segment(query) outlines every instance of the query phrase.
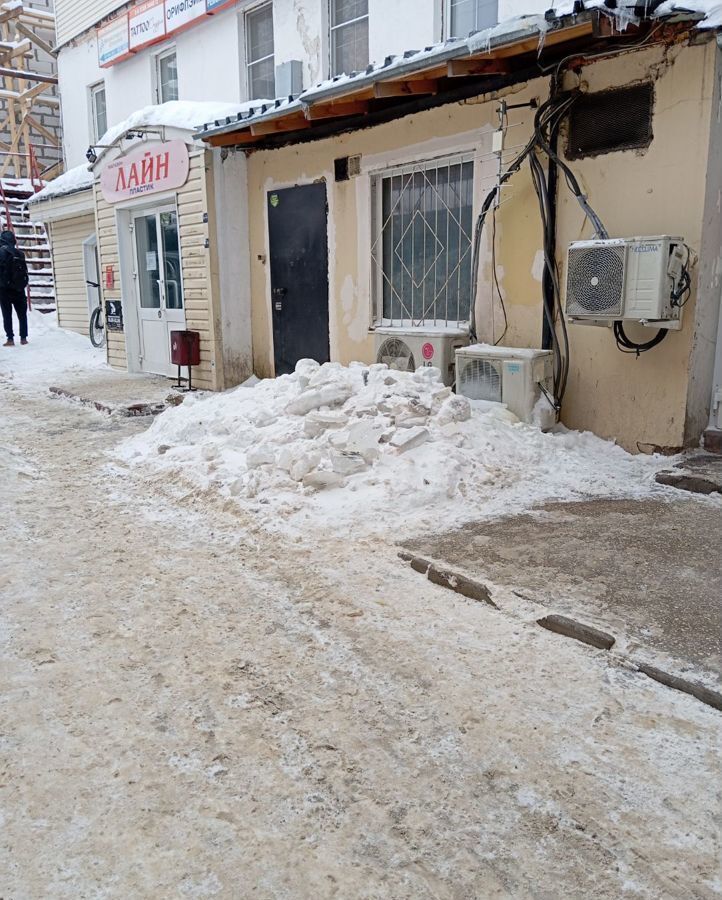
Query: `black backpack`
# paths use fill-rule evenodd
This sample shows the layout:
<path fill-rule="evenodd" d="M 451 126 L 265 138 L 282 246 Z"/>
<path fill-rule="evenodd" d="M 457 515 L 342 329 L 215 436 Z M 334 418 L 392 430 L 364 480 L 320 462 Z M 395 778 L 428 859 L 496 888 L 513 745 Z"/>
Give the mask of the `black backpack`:
<path fill-rule="evenodd" d="M 20 293 L 24 292 L 28 284 L 28 271 L 24 253 L 15 246 L 2 246 L 2 264 L 0 268 L 0 289 Z"/>

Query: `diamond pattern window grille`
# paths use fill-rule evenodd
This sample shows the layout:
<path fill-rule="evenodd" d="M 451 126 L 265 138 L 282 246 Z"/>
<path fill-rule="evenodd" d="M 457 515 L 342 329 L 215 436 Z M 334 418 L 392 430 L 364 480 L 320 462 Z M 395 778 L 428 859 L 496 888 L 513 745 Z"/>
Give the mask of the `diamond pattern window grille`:
<path fill-rule="evenodd" d="M 470 159 L 457 158 L 447 161 L 409 166 L 378 177 L 374 186 L 376 233 L 372 249 L 372 262 L 376 292 L 377 321 L 387 325 L 424 326 L 466 324 L 470 310 L 473 219 L 473 163 Z"/>

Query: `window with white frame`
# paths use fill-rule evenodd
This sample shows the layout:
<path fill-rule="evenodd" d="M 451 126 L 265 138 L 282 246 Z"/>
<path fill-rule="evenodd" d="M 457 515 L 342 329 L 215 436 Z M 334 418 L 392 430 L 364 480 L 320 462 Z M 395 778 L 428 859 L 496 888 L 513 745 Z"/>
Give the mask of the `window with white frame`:
<path fill-rule="evenodd" d="M 178 75 L 177 56 L 175 48 L 157 54 L 155 59 L 156 65 L 156 85 L 157 103 L 179 100 Z"/>
<path fill-rule="evenodd" d="M 105 83 L 102 82 L 89 88 L 90 98 L 91 128 L 93 140 L 97 142 L 104 135 L 107 130 L 107 113 Z"/>
<path fill-rule="evenodd" d="M 386 325 L 420 326 L 465 324 L 469 319 L 472 284 L 473 196 L 474 165 L 471 157 L 457 157 L 403 167 L 375 176 L 373 197 L 375 229 L 372 246 L 372 266 L 374 274 L 376 323 Z"/>
<path fill-rule="evenodd" d="M 449 37 L 466 37 L 472 32 L 495 26 L 498 22 L 498 0 L 448 0 L 449 31 Z"/>
<path fill-rule="evenodd" d="M 368 0 L 330 0 L 330 24 L 331 76 L 364 70 L 369 65 L 369 25 Z"/>
<path fill-rule="evenodd" d="M 267 3 L 246 13 L 245 18 L 248 99 L 273 99 L 275 95 L 275 73 L 273 7 L 272 3 Z"/>

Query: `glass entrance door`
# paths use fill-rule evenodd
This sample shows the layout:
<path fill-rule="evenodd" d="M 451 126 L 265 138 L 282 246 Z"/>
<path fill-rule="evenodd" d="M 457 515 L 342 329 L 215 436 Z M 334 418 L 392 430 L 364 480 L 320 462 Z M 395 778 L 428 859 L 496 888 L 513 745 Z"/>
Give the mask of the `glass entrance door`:
<path fill-rule="evenodd" d="M 133 219 L 139 328 L 140 326 L 141 370 L 155 374 L 172 375 L 173 371 L 170 361 L 170 331 L 185 328 L 184 304 L 177 214 L 174 208 L 163 208 L 137 213 Z"/>

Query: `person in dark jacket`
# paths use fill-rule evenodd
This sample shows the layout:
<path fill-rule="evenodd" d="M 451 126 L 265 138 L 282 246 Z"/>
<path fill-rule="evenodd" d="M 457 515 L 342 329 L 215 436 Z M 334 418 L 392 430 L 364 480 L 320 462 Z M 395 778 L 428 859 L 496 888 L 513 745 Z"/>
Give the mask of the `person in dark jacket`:
<path fill-rule="evenodd" d="M 28 271 L 24 253 L 17 247 L 15 234 L 11 231 L 3 231 L 0 235 L 0 304 L 4 328 L 7 340 L 4 346 L 11 347 L 15 345 L 13 323 L 13 309 L 18 317 L 20 341 L 24 346 L 28 343 L 27 298 Z"/>

